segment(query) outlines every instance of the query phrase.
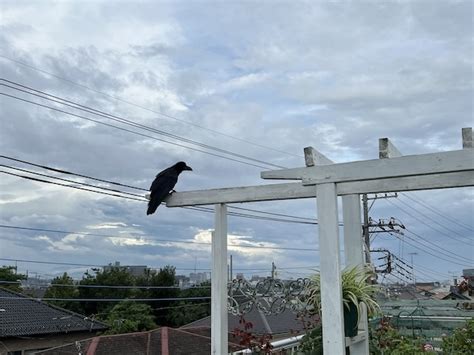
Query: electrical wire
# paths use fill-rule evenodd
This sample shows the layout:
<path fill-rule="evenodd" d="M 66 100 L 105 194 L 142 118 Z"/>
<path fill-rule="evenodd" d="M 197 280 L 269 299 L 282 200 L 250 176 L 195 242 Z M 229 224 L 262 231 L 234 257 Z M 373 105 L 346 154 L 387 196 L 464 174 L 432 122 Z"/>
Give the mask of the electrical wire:
<path fill-rule="evenodd" d="M 472 244 L 463 240 L 461 240 L 438 229 L 428 224 L 427 224 L 421 219 L 406 210 L 393 202 L 388 200 L 385 200 L 389 203 L 393 206 L 394 206 L 403 212 L 408 216 L 417 220 L 424 225 L 429 228 L 449 238 L 472 247 Z M 417 210 L 412 207 L 409 208 L 413 209 L 419 213 Z"/>
<path fill-rule="evenodd" d="M 470 226 L 465 224 L 461 221 L 445 214 L 436 209 L 436 208 L 429 205 L 425 202 L 418 198 L 418 199 L 405 193 L 403 194 L 401 193 L 399 194 L 413 201 L 414 202 L 419 204 L 441 217 L 453 223 L 470 231 L 474 231 L 474 229 Z"/>
<path fill-rule="evenodd" d="M 468 266 L 468 264 L 462 264 L 452 259 L 447 259 L 442 257 L 442 256 L 434 254 L 430 252 L 425 249 L 424 248 L 427 248 L 425 245 L 421 245 L 424 247 L 422 248 L 416 245 L 417 241 L 414 239 L 407 236 L 405 236 L 410 240 L 414 242 L 416 244 L 413 244 L 405 240 L 403 242 L 423 252 L 424 253 L 428 254 L 442 260 L 450 262 L 450 263 L 459 265 L 464 266 Z M 394 236 L 398 239 L 400 239 L 400 238 L 397 234 L 391 233 L 390 234 Z M 440 252 L 436 250 L 435 250 L 435 252 Z"/>
<path fill-rule="evenodd" d="M 4 155 L 0 155 L 0 157 L 9 160 L 19 162 L 23 164 L 29 165 L 42 168 L 48 170 L 89 179 L 106 183 L 119 186 L 131 188 L 143 191 L 149 191 L 146 189 L 130 185 L 123 184 L 113 181 L 98 178 L 65 170 L 50 167 Z M 228 204 L 229 209 L 243 210 L 262 214 L 279 216 L 307 221 L 313 221 L 313 223 L 302 223 L 305 224 L 317 224 L 317 219 L 296 216 L 285 214 L 275 213 L 264 211 L 233 206 Z M 214 210 L 208 207 L 198 206 L 193 207 L 184 207 L 182 208 L 214 213 Z M 241 214 L 230 212 L 230 214 L 239 217 L 260 219 L 264 218 L 261 216 L 250 217 L 252 215 L 245 214 Z M 97 189 L 104 189 L 104 187 L 94 185 L 90 185 Z M 44 175 L 53 178 L 57 178 L 51 175 Z M 288 221 L 291 223 L 295 223 L 297 221 Z M 119 191 L 123 194 L 127 192 Z M 277 219 L 273 219 L 276 221 L 281 221 Z M 343 222 L 338 225 L 342 226 Z M 117 189 L 112 191 L 118 191 Z M 139 194 L 134 196 L 140 196 Z M 286 222 L 288 220 L 282 220 Z M 143 199 L 144 201 L 148 200 Z"/>
<path fill-rule="evenodd" d="M 80 185 L 108 191 L 132 196 L 141 198 L 145 200 L 144 196 L 132 193 L 122 191 L 105 187 L 97 186 L 90 184 L 72 180 L 66 179 L 45 174 L 44 174 L 29 170 L 11 166 L 0 164 L 0 167 L 2 167 L 31 174 L 39 176 L 46 177 L 62 181 L 76 184 Z"/>
<path fill-rule="evenodd" d="M 12 95 L 1 92 L 0 91 L 0 95 L 6 96 L 11 98 L 45 108 L 71 116 L 95 123 L 101 125 L 113 128 L 147 138 L 173 145 L 210 155 L 252 166 L 265 169 L 268 169 L 268 167 L 247 162 L 206 151 L 191 147 L 178 143 L 172 142 L 153 136 L 121 127 L 108 123 L 100 121 L 80 115 L 66 111 L 50 106 L 42 104 L 29 100 L 25 99 Z"/>
<path fill-rule="evenodd" d="M 13 176 L 18 177 L 25 179 L 34 181 L 44 183 L 66 187 L 95 193 L 120 198 L 138 201 L 143 201 L 141 202 L 147 201 L 145 198 L 141 199 L 126 196 L 115 194 L 99 191 L 81 187 L 77 186 L 69 185 L 51 181 L 46 180 L 32 177 L 24 175 L 13 173 L 2 170 L 0 170 L 0 173 L 2 173 Z"/>
<path fill-rule="evenodd" d="M 114 100 L 125 103 L 132 106 L 157 114 L 167 118 L 175 120 L 213 133 L 255 146 L 290 156 L 302 158 L 302 156 L 273 148 L 231 135 L 212 129 L 193 123 L 193 122 L 175 117 L 156 110 L 151 109 L 126 100 L 100 91 L 78 83 L 66 78 L 57 75 L 31 65 L 8 57 L 0 54 L 1 58 L 5 59 L 33 70 L 37 71 L 73 85 L 99 94 Z"/>
<path fill-rule="evenodd" d="M 165 239 L 161 239 L 152 237 L 144 236 L 119 236 L 104 234 L 84 232 L 79 232 L 59 230 L 38 228 L 26 227 L 0 224 L 0 228 L 14 229 L 21 230 L 44 232 L 53 233 L 66 234 L 70 234 L 88 236 L 102 237 L 107 238 L 114 238 L 129 239 L 135 237 L 139 239 L 149 239 L 157 242 L 174 243 L 193 244 L 210 246 L 212 244 L 209 242 L 200 242 L 187 240 Z M 283 247 L 261 246 L 257 245 L 253 246 L 249 245 L 236 245 L 228 244 L 228 247 L 239 247 L 253 249 L 285 250 L 294 251 L 318 251 L 318 249 L 305 248 L 287 247 Z"/>
<path fill-rule="evenodd" d="M 467 240 L 466 236 L 463 235 L 445 226 L 429 216 L 418 210 L 402 200 L 397 201 L 403 204 L 407 207 L 424 217 L 428 219 L 437 225 L 443 228 L 449 232 L 456 234 L 462 238 Z M 441 231 L 438 229 L 422 221 L 423 224 L 442 234 L 460 242 L 463 243 L 469 244 L 464 241 L 451 236 L 445 232 Z M 421 220 L 414 217 L 416 219 L 420 221 Z"/>
<path fill-rule="evenodd" d="M 86 191 L 120 198 L 144 202 L 148 202 L 148 200 L 144 197 L 140 199 L 132 197 L 114 194 L 106 192 L 99 191 L 77 186 L 69 185 L 23 175 L 0 170 L 0 174 L 1 173 L 37 182 L 46 183 L 54 185 Z M 230 216 L 252 219 L 260 220 L 273 221 L 285 223 L 291 223 L 311 225 L 316 225 L 318 222 L 310 222 L 295 220 L 259 216 L 241 213 L 231 212 L 226 213 Z M 180 208 L 193 210 L 210 213 L 214 213 L 214 209 L 200 206 L 196 207 L 182 207 Z M 101 187 L 94 187 L 97 189 L 101 189 Z M 52 178 L 56 177 L 50 176 Z"/>
<path fill-rule="evenodd" d="M 1 158 L 22 163 L 24 164 L 33 166 L 63 174 L 72 175 L 93 180 L 110 184 L 118 186 L 125 187 L 142 191 L 149 191 L 149 189 L 142 188 L 138 187 L 107 180 L 102 179 L 69 171 L 61 169 L 53 168 L 48 166 L 42 165 L 35 163 L 4 155 L 0 155 L 0 159 Z"/>
<path fill-rule="evenodd" d="M 97 116 L 111 120 L 132 127 L 141 129 L 147 132 L 151 132 L 157 134 L 183 142 L 228 155 L 266 165 L 276 168 L 284 169 L 285 167 L 264 161 L 227 150 L 199 142 L 161 130 L 148 126 L 108 113 L 86 106 L 82 105 L 66 99 L 46 93 L 42 91 L 27 87 L 17 83 L 14 84 L 16 85 L 28 88 L 31 91 L 40 92 L 42 95 L 1 83 L 0 85 L 18 91 L 56 103 Z M 91 121 L 92 119 L 77 115 L 67 111 L 57 109 L 51 106 L 43 105 L 27 100 L 26 102 L 37 104 L 43 107 L 47 108 L 80 118 Z M 187 146 L 179 146 L 205 153 L 210 153 Z M 2 93 L 4 95 L 12 98 L 21 99 L 21 98 L 15 96 Z M 174 142 L 160 140 L 170 144 L 179 145 Z M 93 120 L 96 123 L 104 124 L 105 122 Z M 14 82 L 1 78 L 0 78 L 0 81 Z M 117 128 L 118 127 L 109 125 L 109 127 Z M 135 130 L 130 132 L 138 133 Z"/>
<path fill-rule="evenodd" d="M 78 284 L 65 284 L 51 283 L 47 285 L 39 285 L 35 288 L 52 288 L 56 287 L 61 288 L 91 288 L 122 289 L 143 289 L 147 290 L 160 289 L 176 289 L 183 290 L 206 289 L 210 289 L 212 286 L 194 286 L 190 287 L 168 286 L 151 286 L 139 285 L 135 286 L 131 285 L 96 285 Z M 0 284 L 21 284 L 21 282 L 15 281 L 0 280 Z M 74 282 L 80 282 L 80 280 Z"/>
<path fill-rule="evenodd" d="M 129 301 L 138 302 L 174 301 L 199 300 L 209 300 L 212 298 L 209 296 L 189 297 L 161 298 L 53 298 L 48 298 L 44 297 L 40 298 L 18 297 L 7 297 L 0 296 L 0 299 L 11 300 L 26 300 L 49 301 L 59 301 L 82 302 L 114 302 Z M 239 297 L 238 295 L 234 297 Z"/>

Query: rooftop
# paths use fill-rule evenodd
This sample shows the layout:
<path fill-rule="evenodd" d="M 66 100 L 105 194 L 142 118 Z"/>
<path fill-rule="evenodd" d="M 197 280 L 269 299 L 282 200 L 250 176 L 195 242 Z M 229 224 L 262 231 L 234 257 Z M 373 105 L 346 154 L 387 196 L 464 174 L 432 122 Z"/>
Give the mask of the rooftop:
<path fill-rule="evenodd" d="M 44 334 L 64 333 L 84 331 L 96 331 L 108 329 L 106 325 L 100 322 L 91 320 L 84 316 L 46 303 L 0 287 L 0 338 L 37 335 Z"/>

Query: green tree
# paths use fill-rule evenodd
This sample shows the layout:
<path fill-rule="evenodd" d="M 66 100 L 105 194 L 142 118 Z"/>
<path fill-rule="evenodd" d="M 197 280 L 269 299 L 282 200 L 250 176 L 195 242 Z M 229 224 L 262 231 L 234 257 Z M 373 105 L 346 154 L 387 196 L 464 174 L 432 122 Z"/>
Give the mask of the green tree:
<path fill-rule="evenodd" d="M 464 327 L 459 328 L 455 330 L 451 336 L 445 337 L 444 336 L 442 346 L 443 352 L 448 354 L 459 355 L 469 355 L 474 354 L 474 320 L 469 320 Z"/>
<path fill-rule="evenodd" d="M 165 287 L 161 288 L 142 289 L 137 292 L 138 298 L 149 298 L 158 299 L 175 298 L 179 296 L 179 290 L 177 287 L 176 289 L 177 283 L 175 271 L 175 267 L 168 265 L 158 271 L 159 272 L 150 272 L 144 277 L 137 279 L 137 285 L 142 286 Z M 157 324 L 163 326 L 173 325 L 170 319 L 170 307 L 176 305 L 176 301 L 167 300 L 167 301 L 156 300 L 147 302 L 153 309 L 153 310 Z"/>
<path fill-rule="evenodd" d="M 73 279 L 65 271 L 64 274 L 53 279 L 50 286 L 46 291 L 44 295 L 45 298 L 58 298 L 60 299 L 77 298 L 79 293 Z M 81 308 L 78 302 L 72 301 L 49 301 L 49 303 L 53 304 L 60 307 L 68 309 L 72 311 L 80 311 Z"/>
<path fill-rule="evenodd" d="M 20 283 L 21 280 L 26 280 L 27 276 L 23 274 L 16 274 L 16 267 L 12 266 L 2 266 L 0 269 L 0 286 L 9 289 L 16 292 L 21 292 L 22 290 Z"/>
<path fill-rule="evenodd" d="M 121 299 L 132 298 L 136 292 L 131 288 L 126 288 L 130 286 L 134 286 L 135 279 L 125 268 L 119 267 L 113 267 L 106 270 L 96 269 L 92 269 L 92 274 L 87 270 L 79 284 L 81 285 L 90 286 L 125 286 L 125 288 L 117 288 L 113 287 L 109 288 L 105 287 L 78 287 L 78 298 L 93 299 L 93 298 L 102 299 Z M 86 301 L 88 302 L 81 302 L 81 312 L 87 315 L 99 314 L 102 319 L 103 317 L 117 302 Z"/>
<path fill-rule="evenodd" d="M 114 306 L 108 314 L 105 322 L 111 327 L 105 334 L 117 334 L 142 331 L 150 330 L 156 328 L 157 326 L 154 321 L 154 317 L 150 306 L 142 303 L 138 303 L 131 301 L 122 301 Z"/>
<path fill-rule="evenodd" d="M 169 310 L 169 320 L 172 325 L 178 327 L 192 322 L 208 316 L 210 315 L 211 306 L 210 299 L 205 300 L 188 300 L 176 302 L 174 304 Z M 180 290 L 179 297 L 187 298 L 190 297 L 210 297 L 211 293 L 210 282 L 206 282 L 196 287 Z"/>

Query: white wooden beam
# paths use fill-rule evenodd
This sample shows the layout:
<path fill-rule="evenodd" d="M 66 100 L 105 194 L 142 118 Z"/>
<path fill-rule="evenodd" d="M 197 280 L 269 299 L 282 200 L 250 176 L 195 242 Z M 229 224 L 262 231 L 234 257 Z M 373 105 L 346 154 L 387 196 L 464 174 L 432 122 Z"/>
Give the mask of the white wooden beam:
<path fill-rule="evenodd" d="M 405 156 L 389 159 L 379 159 L 310 167 L 269 171 L 261 172 L 262 179 L 279 179 L 302 180 L 304 185 L 312 185 L 322 183 L 334 182 L 357 181 L 409 176 L 434 174 L 452 172 L 474 170 L 474 151 L 467 149 L 462 150 L 418 155 Z"/>
<path fill-rule="evenodd" d="M 355 194 L 353 195 L 347 195 L 342 197 L 343 210 L 344 236 L 344 251 L 346 267 L 364 266 L 364 244 L 362 233 L 360 198 L 361 197 Z M 350 341 L 350 355 L 369 355 L 368 320 L 366 310 L 364 307 L 360 315 L 359 328 L 359 334 L 365 333 L 365 335 L 359 337 L 358 341 Z"/>
<path fill-rule="evenodd" d="M 473 134 L 472 127 L 465 127 L 467 128 L 462 128 L 462 133 L 463 149 L 472 148 L 473 148 Z"/>
<path fill-rule="evenodd" d="M 379 158 L 382 159 L 390 158 L 401 157 L 402 155 L 398 149 L 393 144 L 388 138 L 380 138 L 379 141 Z"/>
<path fill-rule="evenodd" d="M 218 203 L 238 203 L 294 199 L 307 198 L 312 198 L 316 197 L 314 186 L 304 186 L 300 183 L 291 183 L 275 184 L 239 187 L 181 192 L 174 193 L 165 200 L 168 207 L 178 207 L 198 205 L 212 205 Z M 397 192 L 421 190 L 465 187 L 470 186 L 474 186 L 474 180 L 471 171 L 418 176 L 349 182 L 343 182 L 336 185 L 337 195 L 341 195 L 370 193 Z"/>
<path fill-rule="evenodd" d="M 342 281 L 341 277 L 338 217 L 338 213 L 336 187 L 334 183 L 316 185 L 317 195 L 317 211 L 319 234 L 321 298 L 324 354 L 345 354 L 345 340 L 342 295 Z"/>
<path fill-rule="evenodd" d="M 364 254 L 363 250 L 364 246 L 362 231 L 361 211 L 360 202 L 360 197 L 357 193 L 352 195 L 347 195 L 342 197 L 344 232 L 344 251 L 346 267 L 360 266 L 364 264 Z"/>
<path fill-rule="evenodd" d="M 216 204 L 215 209 L 215 230 L 212 235 L 212 262 L 211 285 L 211 351 L 212 355 L 220 355 L 228 353 L 228 323 L 227 300 L 227 206 L 224 204 Z"/>
<path fill-rule="evenodd" d="M 305 161 L 307 167 L 309 166 L 324 165 L 333 164 L 334 162 L 326 157 L 326 156 L 315 149 L 316 148 L 310 147 L 305 147 L 304 149 Z"/>

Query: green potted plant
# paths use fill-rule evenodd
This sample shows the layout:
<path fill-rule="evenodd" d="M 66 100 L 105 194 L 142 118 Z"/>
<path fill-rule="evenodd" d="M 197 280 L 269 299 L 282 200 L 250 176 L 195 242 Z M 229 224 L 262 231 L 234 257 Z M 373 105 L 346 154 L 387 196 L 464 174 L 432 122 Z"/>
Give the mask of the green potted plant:
<path fill-rule="evenodd" d="M 372 274 L 372 270 L 367 267 L 361 267 L 358 266 L 344 269 L 342 273 L 342 296 L 344 307 L 344 316 L 345 336 L 352 337 L 357 335 L 359 319 L 361 313 L 362 305 L 365 305 L 368 315 L 373 315 L 379 312 L 380 308 L 374 297 L 378 290 L 378 286 L 367 282 Z M 313 306 L 314 310 L 320 313 L 321 309 L 320 274 L 318 273 L 311 277 L 311 282 L 308 287 L 308 304 Z"/>

